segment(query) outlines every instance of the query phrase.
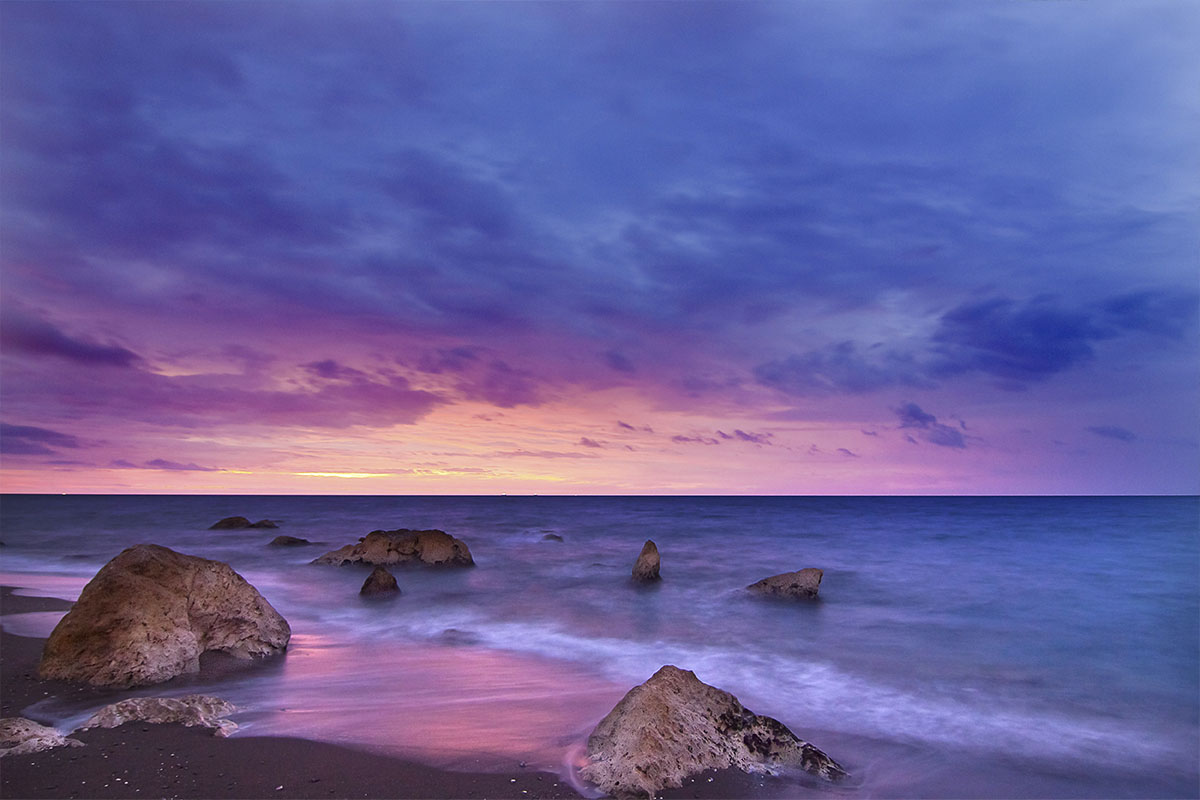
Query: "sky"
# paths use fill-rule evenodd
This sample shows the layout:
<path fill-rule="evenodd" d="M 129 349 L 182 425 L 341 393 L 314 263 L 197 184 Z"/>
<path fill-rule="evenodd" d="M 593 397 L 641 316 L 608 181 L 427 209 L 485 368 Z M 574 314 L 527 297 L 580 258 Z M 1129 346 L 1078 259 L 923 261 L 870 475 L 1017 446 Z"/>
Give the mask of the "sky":
<path fill-rule="evenodd" d="M 7 492 L 469 494 L 1196 494 L 1200 488 L 1200 4 L 1188 0 L 908 2 L 180 2 L 6 2 L 0 5 L 0 488 Z"/>

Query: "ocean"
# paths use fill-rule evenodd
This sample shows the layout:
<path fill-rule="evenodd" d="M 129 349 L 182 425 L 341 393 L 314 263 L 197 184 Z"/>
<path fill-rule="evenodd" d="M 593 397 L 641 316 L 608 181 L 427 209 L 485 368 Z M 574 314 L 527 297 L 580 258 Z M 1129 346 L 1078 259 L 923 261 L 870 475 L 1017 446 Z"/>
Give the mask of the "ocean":
<path fill-rule="evenodd" d="M 311 497 L 283 496 L 2 496 L 0 502 L 0 583 L 71 600 L 102 565 L 128 545 L 147 542 L 230 563 L 289 620 L 294 634 L 286 656 L 247 665 L 215 664 L 211 673 L 119 695 L 217 694 L 239 705 L 237 736 L 293 735 L 387 752 L 452 769 L 514 770 L 520 762 L 573 779 L 589 731 L 628 690 L 668 663 L 693 671 L 705 682 L 732 692 L 753 712 L 773 716 L 844 764 L 852 778 L 835 788 L 799 779 L 786 790 L 795 796 L 884 797 L 1196 797 L 1200 790 L 1200 499 L 1193 497 Z M 370 568 L 315 566 L 307 562 L 376 528 L 442 529 L 467 542 L 478 566 L 463 571 L 394 567 L 403 594 L 392 602 L 363 602 L 357 592 Z M 743 587 L 763 577 L 807 566 L 825 570 L 819 601 L 789 603 L 752 597 Z M 652 589 L 632 585 L 629 572 L 646 538 L 657 542 L 664 580 Z M 94 711 L 49 698 L 24 711 L 38 721 L 70 727 Z M 0 617 L 11 633 L 46 636 L 61 614 L 41 613 Z M 230 514 L 280 521 L 280 530 L 206 530 Z M 279 533 L 322 543 L 293 549 L 267 545 Z"/>

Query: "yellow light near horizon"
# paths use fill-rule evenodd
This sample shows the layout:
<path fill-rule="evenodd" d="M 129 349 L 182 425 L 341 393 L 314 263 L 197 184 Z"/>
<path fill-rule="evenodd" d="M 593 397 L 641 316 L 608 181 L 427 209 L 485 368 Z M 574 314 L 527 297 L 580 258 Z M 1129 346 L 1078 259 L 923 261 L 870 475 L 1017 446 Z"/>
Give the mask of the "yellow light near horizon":
<path fill-rule="evenodd" d="M 298 476 L 313 477 L 355 478 L 367 478 L 392 477 L 392 473 L 371 473 L 327 472 L 298 472 L 289 474 Z"/>

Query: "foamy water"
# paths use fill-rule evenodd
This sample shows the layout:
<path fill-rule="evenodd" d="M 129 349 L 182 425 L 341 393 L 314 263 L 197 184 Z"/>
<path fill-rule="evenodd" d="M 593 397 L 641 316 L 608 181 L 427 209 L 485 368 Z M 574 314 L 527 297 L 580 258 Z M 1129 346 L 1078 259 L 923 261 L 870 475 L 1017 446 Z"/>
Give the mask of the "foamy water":
<path fill-rule="evenodd" d="M 241 733 L 298 735 L 402 754 L 442 766 L 509 769 L 519 761 L 564 772 L 589 731 L 627 689 L 669 662 L 734 693 L 752 710 L 777 717 L 851 768 L 856 778 L 840 791 L 867 796 L 1194 796 L 1198 790 L 1200 734 L 1200 506 L 1194 498 L 955 498 L 573 498 L 7 497 L 3 506 L 3 581 L 71 599 L 98 568 L 126 545 L 148 541 L 233 564 L 291 623 L 295 635 L 287 656 L 213 680 L 187 679 L 139 693 L 210 691 L 238 703 Z M 379 527 L 441 528 L 467 541 L 479 566 L 464 571 L 395 570 L 404 594 L 392 603 L 364 603 L 356 596 L 366 570 L 309 565 L 310 559 Z M 750 598 L 742 588 L 760 577 L 809 565 L 826 570 L 819 603 L 789 604 Z M 662 552 L 664 580 L 658 589 L 637 589 L 627 576 L 644 539 L 653 538 Z M 283 520 L 281 530 L 207 531 L 208 524 L 230 514 Z M 43 721 L 67 724 L 91 711 L 45 702 L 27 712 Z M 4 617 L 6 631 L 45 634 L 56 615 Z M 278 532 L 326 543 L 308 548 L 267 547 Z"/>

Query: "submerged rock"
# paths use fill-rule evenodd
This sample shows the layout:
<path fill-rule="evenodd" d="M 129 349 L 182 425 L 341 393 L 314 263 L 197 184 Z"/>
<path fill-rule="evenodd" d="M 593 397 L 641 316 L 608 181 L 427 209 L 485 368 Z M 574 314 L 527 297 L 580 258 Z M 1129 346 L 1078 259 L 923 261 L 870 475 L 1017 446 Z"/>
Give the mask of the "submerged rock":
<path fill-rule="evenodd" d="M 596 727 L 587 740 L 587 762 L 580 775 L 612 796 L 652 796 L 664 788 L 680 788 L 684 779 L 710 769 L 737 768 L 747 772 L 770 773 L 783 766 L 799 768 L 830 781 L 841 780 L 847 772 L 821 750 L 795 736 L 787 727 L 773 718 L 752 714 L 731 694 L 701 682 L 693 672 L 666 665 L 642 685 L 633 688 Z"/>
<path fill-rule="evenodd" d="M 281 535 L 274 538 L 269 544 L 272 546 L 300 546 L 313 544 L 308 539 L 301 538 L 285 535 Z"/>
<path fill-rule="evenodd" d="M 81 682 L 98 686 L 134 686 L 161 682 L 181 674 L 198 672 L 200 653 L 218 650 L 240 658 L 269 656 L 285 650 L 291 634 L 289 624 L 254 588 L 225 563 L 178 553 L 159 545 L 143 544 L 130 547 L 108 562 L 84 588 L 77 602 L 57 625 L 46 642 L 38 671 L 40 678 Z"/>
<path fill-rule="evenodd" d="M 785 573 L 765 578 L 746 587 L 751 591 L 768 596 L 809 599 L 816 598 L 823 575 L 823 570 L 815 568 L 806 568 L 793 572 Z"/>
<path fill-rule="evenodd" d="M 651 540 L 647 540 L 644 545 L 633 567 L 632 576 L 635 581 L 644 582 L 656 581 L 660 579 L 660 556 L 655 543 Z"/>
<path fill-rule="evenodd" d="M 564 538 L 560 535 L 553 533 L 546 533 L 542 538 L 543 541 L 564 542 Z"/>
<path fill-rule="evenodd" d="M 340 565 L 348 563 L 360 563 L 386 565 L 417 562 L 429 565 L 462 567 L 473 566 L 474 562 L 466 543 L 440 530 L 419 530 L 399 529 L 391 531 L 377 530 L 360 539 L 358 544 L 348 545 L 314 559 L 312 563 Z"/>
<path fill-rule="evenodd" d="M 221 519 L 209 527 L 209 530 L 238 529 L 251 527 L 250 520 L 242 516 L 233 516 Z"/>
<path fill-rule="evenodd" d="M 233 516 L 222 519 L 210 526 L 209 530 L 239 529 L 252 528 L 279 528 L 278 524 L 272 520 L 266 519 L 251 523 L 248 518 L 241 516 Z"/>
<path fill-rule="evenodd" d="M 53 727 L 44 726 L 31 720 L 20 717 L 0 718 L 0 756 L 17 755 L 39 752 L 65 746 L 78 747 L 84 746 L 83 742 L 65 736 Z"/>
<path fill-rule="evenodd" d="M 384 566 L 376 566 L 361 587 L 360 594 L 367 597 L 398 596 L 401 592 L 394 576 Z"/>
<path fill-rule="evenodd" d="M 131 698 L 107 706 L 94 714 L 81 726 L 80 731 L 97 727 L 112 728 L 134 721 L 162 724 L 167 723 L 176 723 L 191 727 L 197 726 L 212 729 L 215 736 L 226 737 L 238 728 L 237 724 L 223 717 L 237 710 L 233 704 L 215 696 L 199 695 L 189 695 L 178 698 L 164 697 L 147 697 Z"/>

